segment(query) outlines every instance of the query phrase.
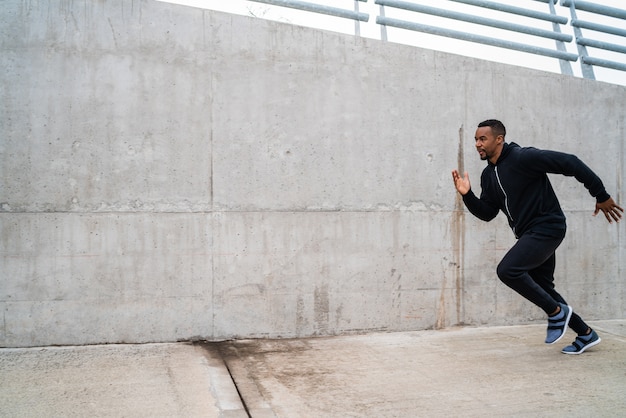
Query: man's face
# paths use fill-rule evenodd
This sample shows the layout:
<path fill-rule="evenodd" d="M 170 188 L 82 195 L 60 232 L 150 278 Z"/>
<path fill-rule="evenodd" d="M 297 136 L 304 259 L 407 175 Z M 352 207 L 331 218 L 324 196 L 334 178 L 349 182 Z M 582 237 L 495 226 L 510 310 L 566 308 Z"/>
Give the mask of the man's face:
<path fill-rule="evenodd" d="M 501 135 L 496 137 L 493 133 L 491 127 L 486 126 L 484 127 L 480 127 L 476 130 L 475 139 L 475 146 L 480 156 L 481 160 L 489 160 L 494 163 L 496 162 L 500 154 L 502 144 L 505 140 Z"/>

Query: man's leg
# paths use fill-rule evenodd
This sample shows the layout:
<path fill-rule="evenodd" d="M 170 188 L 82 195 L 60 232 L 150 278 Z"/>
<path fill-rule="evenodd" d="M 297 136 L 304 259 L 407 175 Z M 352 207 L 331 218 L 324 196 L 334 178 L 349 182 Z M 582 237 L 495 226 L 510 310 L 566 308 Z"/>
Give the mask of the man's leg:
<path fill-rule="evenodd" d="M 556 291 L 554 283 L 555 259 L 555 254 L 551 254 L 553 255 L 541 265 L 533 270 L 529 271 L 529 273 L 533 280 L 555 300 L 560 303 L 567 304 L 564 298 Z M 589 326 L 584 322 L 580 316 L 573 312 L 568 326 L 579 335 L 584 335 L 591 331 Z"/>
<path fill-rule="evenodd" d="M 502 282 L 545 311 L 548 316 L 548 324 L 546 340 L 546 344 L 553 344 L 560 340 L 564 335 L 571 318 L 572 311 L 571 307 L 556 300 L 553 296 L 534 281 L 529 272 L 548 262 L 563 239 L 563 236 L 555 237 L 533 233 L 528 233 L 523 235 L 505 256 L 498 266 L 497 273 Z"/>
<path fill-rule="evenodd" d="M 553 237 L 532 233 L 528 233 L 519 238 L 515 245 L 511 248 L 499 264 L 497 268 L 497 274 L 501 281 L 550 315 L 559 309 L 559 302 L 545 289 L 533 280 L 529 272 L 535 270 L 551 259 L 564 237 Z"/>
<path fill-rule="evenodd" d="M 551 237 L 538 234 L 527 234 L 522 236 L 506 255 L 498 266 L 497 273 L 502 282 L 545 311 L 549 316 L 561 308 L 567 306 L 565 300 L 554 288 L 555 252 L 564 237 Z M 566 354 L 579 354 L 600 342 L 600 337 L 577 315 L 572 312 L 570 322 L 572 329 L 579 335 L 573 343 L 561 351 Z M 553 343 L 557 341 L 564 335 L 567 319 L 561 318 L 563 309 L 556 316 L 549 317 L 548 335 L 545 343 Z M 558 330 L 554 330 L 557 320 L 560 326 Z"/>
<path fill-rule="evenodd" d="M 583 321 L 580 316 L 573 312 L 568 326 L 578 334 L 573 343 L 563 348 L 562 352 L 566 354 L 581 354 L 589 348 L 594 346 L 601 342 L 601 339 L 597 333 Z M 554 253 L 546 262 L 537 268 L 529 272 L 534 281 L 540 286 L 557 301 L 566 305 L 564 298 L 555 290 L 554 280 L 555 262 Z"/>

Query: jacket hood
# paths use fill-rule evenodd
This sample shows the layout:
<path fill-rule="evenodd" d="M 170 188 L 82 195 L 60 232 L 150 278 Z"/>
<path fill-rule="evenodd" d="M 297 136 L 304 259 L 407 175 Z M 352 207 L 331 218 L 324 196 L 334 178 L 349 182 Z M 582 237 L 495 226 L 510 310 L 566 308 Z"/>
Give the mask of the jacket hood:
<path fill-rule="evenodd" d="M 505 142 L 503 145 L 503 148 L 499 157 L 496 163 L 497 164 L 494 164 L 489 161 L 488 160 L 488 165 L 496 166 L 494 165 L 496 165 L 505 159 L 513 148 L 520 148 L 520 146 L 514 142 L 508 143 Z"/>

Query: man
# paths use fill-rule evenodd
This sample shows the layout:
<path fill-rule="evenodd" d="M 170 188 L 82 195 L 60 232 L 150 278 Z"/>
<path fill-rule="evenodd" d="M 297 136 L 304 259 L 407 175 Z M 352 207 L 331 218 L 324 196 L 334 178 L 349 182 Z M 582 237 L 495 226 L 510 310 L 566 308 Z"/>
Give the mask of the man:
<path fill-rule="evenodd" d="M 473 193 L 468 173 L 461 176 L 456 169 L 451 172 L 456 189 L 463 197 L 464 204 L 473 215 L 485 221 L 490 221 L 501 211 L 506 215 L 510 226 L 518 240 L 501 261 L 497 268 L 497 274 L 502 282 L 545 311 L 548 316 L 546 343 L 553 344 L 560 340 L 569 325 L 577 334 L 575 341 L 561 351 L 567 354 L 579 354 L 600 342 L 600 337 L 573 310 L 554 287 L 555 251 L 564 238 L 566 230 L 565 217 L 546 173 L 553 173 L 573 176 L 584 185 L 596 200 L 594 216 L 602 211 L 609 223 L 620 221 L 623 211 L 606 192 L 601 180 L 593 171 L 574 155 L 528 147 L 523 148 L 516 144 L 505 142 L 506 129 L 499 120 L 486 120 L 478 125 L 475 136 L 475 146 L 482 160 L 487 160 L 487 167 L 482 171 L 480 199 Z"/>

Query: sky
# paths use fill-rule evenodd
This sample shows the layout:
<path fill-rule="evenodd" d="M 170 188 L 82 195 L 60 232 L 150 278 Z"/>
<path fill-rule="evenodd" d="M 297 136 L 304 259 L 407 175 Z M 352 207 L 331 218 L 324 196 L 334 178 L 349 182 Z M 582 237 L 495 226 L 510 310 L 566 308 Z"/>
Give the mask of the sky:
<path fill-rule="evenodd" d="M 386 41 L 410 45 L 557 73 L 562 73 L 558 59 L 520 52 L 402 29 L 387 27 L 385 35 L 383 26 L 376 24 L 376 16 L 381 15 L 381 6 L 375 4 L 375 0 L 370 0 L 366 3 L 349 0 L 305 0 L 311 3 L 349 10 L 353 10 L 357 4 L 360 12 L 369 14 L 369 21 L 356 23 L 352 20 L 245 0 L 159 0 L 167 2 L 261 18 L 349 34 L 359 33 L 363 37 L 382 40 L 386 36 Z M 555 41 L 489 27 L 481 26 L 393 8 L 384 6 L 385 17 L 422 23 L 480 35 L 518 42 L 555 50 Z M 414 0 L 408 2 L 434 7 L 443 8 L 552 31 L 551 23 L 459 3 L 454 1 L 434 0 Z M 593 70 L 596 80 L 622 85 L 626 85 L 626 72 L 594 66 Z M 620 28 L 626 28 L 626 21 L 576 10 L 578 19 Z M 534 0 L 497 0 L 498 3 L 549 13 L 549 4 Z M 583 29 L 581 30 L 584 37 L 626 46 L 626 38 Z M 588 48 L 588 54 L 594 57 L 626 63 L 626 55 L 594 48 Z M 626 0 L 591 0 L 592 3 L 626 10 Z M 571 20 L 570 8 L 555 4 L 556 13 Z M 581 66 L 579 61 L 570 63 L 574 76 L 582 77 Z M 567 52 L 577 53 L 577 47 L 574 41 L 565 45 Z M 571 25 L 559 25 L 562 32 L 574 36 Z"/>

